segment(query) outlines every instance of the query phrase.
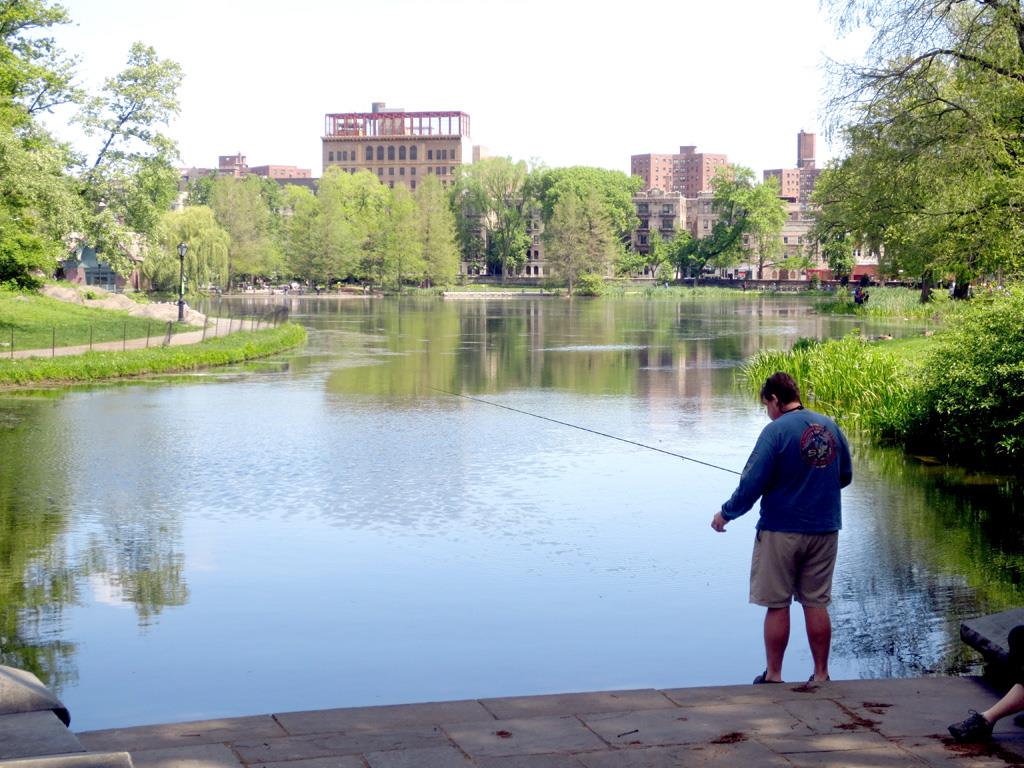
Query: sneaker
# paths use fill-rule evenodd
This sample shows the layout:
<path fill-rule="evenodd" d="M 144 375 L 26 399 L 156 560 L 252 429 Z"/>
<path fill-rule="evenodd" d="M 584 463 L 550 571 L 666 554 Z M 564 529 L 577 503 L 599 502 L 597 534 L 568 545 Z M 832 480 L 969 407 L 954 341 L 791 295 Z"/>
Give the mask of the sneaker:
<path fill-rule="evenodd" d="M 988 722 L 985 718 L 974 710 L 970 710 L 970 716 L 961 722 L 949 726 L 948 731 L 957 743 L 975 743 L 990 739 L 994 725 Z"/>

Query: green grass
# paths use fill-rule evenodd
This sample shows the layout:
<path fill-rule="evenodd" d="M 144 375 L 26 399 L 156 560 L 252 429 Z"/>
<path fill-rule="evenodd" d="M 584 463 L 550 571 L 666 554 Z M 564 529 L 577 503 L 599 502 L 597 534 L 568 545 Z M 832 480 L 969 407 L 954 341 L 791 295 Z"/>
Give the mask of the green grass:
<path fill-rule="evenodd" d="M 73 346 L 99 342 L 145 337 L 150 333 L 158 337 L 166 332 L 166 322 L 130 316 L 127 312 L 101 309 L 61 301 L 29 292 L 16 292 L 0 290 L 0 354 L 11 349 L 12 337 L 15 350 L 48 348 L 54 343 L 58 346 Z M 195 330 L 194 326 L 175 323 L 173 329 L 174 333 Z"/>
<path fill-rule="evenodd" d="M 816 304 L 816 310 L 825 313 L 858 315 L 869 317 L 894 317 L 910 319 L 941 319 L 957 311 L 963 303 L 950 300 L 946 291 L 939 289 L 932 292 L 932 301 L 926 304 L 920 304 L 920 291 L 916 289 L 897 287 L 868 287 L 869 298 L 866 304 L 856 306 L 852 297 L 853 287 L 845 291 L 840 290 L 834 296 Z"/>
<path fill-rule="evenodd" d="M 198 344 L 168 347 L 157 347 L 125 352 L 89 352 L 85 354 L 52 358 L 39 358 L 0 360 L 0 386 L 19 386 L 84 382 L 154 374 L 184 372 L 212 366 L 231 364 L 266 356 L 303 344 L 306 339 L 305 329 L 299 325 L 287 323 L 275 328 L 250 332 L 238 332 L 229 336 L 214 338 Z"/>

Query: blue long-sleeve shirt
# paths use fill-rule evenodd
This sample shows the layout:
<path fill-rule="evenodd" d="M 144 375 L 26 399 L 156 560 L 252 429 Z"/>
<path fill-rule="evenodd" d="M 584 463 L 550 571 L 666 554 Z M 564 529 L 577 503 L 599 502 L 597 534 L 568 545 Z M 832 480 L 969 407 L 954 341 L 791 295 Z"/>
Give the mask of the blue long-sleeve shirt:
<path fill-rule="evenodd" d="M 787 411 L 763 429 L 741 475 L 738 487 L 720 509 L 725 520 L 735 519 L 750 510 L 760 496 L 761 500 L 758 529 L 783 532 L 822 533 L 837 531 L 842 528 L 840 489 L 852 482 L 852 465 L 848 442 L 838 427 L 830 418 L 806 409 Z"/>

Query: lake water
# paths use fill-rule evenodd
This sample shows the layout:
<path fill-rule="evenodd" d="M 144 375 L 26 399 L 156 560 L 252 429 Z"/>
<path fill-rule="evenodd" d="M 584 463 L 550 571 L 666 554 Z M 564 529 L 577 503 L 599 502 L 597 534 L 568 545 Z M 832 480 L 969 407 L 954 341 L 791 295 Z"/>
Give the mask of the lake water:
<path fill-rule="evenodd" d="M 440 391 L 462 393 L 739 470 L 767 416 L 733 381 L 740 362 L 761 347 L 787 347 L 801 336 L 836 337 L 850 332 L 918 334 L 922 325 L 873 324 L 812 313 L 809 301 L 794 297 L 743 298 L 731 301 L 522 299 L 483 301 L 288 299 L 293 319 L 309 327 L 308 347 L 251 365 L 143 382 L 0 396 L 0 661 L 33 670 L 64 698 L 76 730 L 303 709 L 585 690 L 747 683 L 763 669 L 762 610 L 746 603 L 755 512 L 715 535 L 709 519 L 734 486 L 736 475 Z M 960 619 L 1021 603 L 1021 489 L 1009 480 L 967 473 L 855 443 L 855 482 L 844 494 L 844 521 L 834 598 L 833 678 L 950 674 L 977 668 L 957 637 Z M 800 615 L 796 615 L 784 675 L 805 680 L 812 669 Z M 282 302 L 277 298 L 234 302 L 233 312 Z"/>

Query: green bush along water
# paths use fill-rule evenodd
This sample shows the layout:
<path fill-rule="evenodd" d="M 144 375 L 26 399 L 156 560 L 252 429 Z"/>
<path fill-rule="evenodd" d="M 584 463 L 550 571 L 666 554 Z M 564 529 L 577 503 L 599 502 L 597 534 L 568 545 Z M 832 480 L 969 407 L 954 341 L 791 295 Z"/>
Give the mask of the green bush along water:
<path fill-rule="evenodd" d="M 763 351 L 747 362 L 740 374 L 755 393 L 765 378 L 776 370 L 786 370 L 796 378 L 809 405 L 836 418 L 847 428 L 865 431 L 877 439 L 896 442 L 908 449 L 970 464 L 993 462 L 1019 473 L 1024 449 L 1024 286 L 1019 285 L 997 293 L 980 296 L 951 310 L 955 314 L 933 338 L 900 342 L 868 342 L 856 335 L 823 342 L 802 339 L 789 351 Z"/>
<path fill-rule="evenodd" d="M 931 302 L 921 304 L 919 291 L 900 287 L 867 287 L 869 298 L 865 304 L 857 305 L 853 299 L 853 288 L 844 289 L 816 304 L 816 309 L 820 312 L 840 314 L 853 314 L 874 317 L 901 317 L 909 319 L 941 319 L 963 306 L 963 302 L 951 301 L 944 290 L 933 290 Z"/>
<path fill-rule="evenodd" d="M 189 371 L 204 367 L 231 364 L 266 356 L 303 344 L 307 337 L 305 329 L 298 324 L 286 323 L 276 328 L 234 334 L 210 339 L 198 344 L 150 348 L 123 352 L 90 352 L 80 355 L 51 358 L 35 358 L 8 360 L 0 360 L 0 386 L 13 386 L 44 383 L 80 382 L 151 374 Z"/>

